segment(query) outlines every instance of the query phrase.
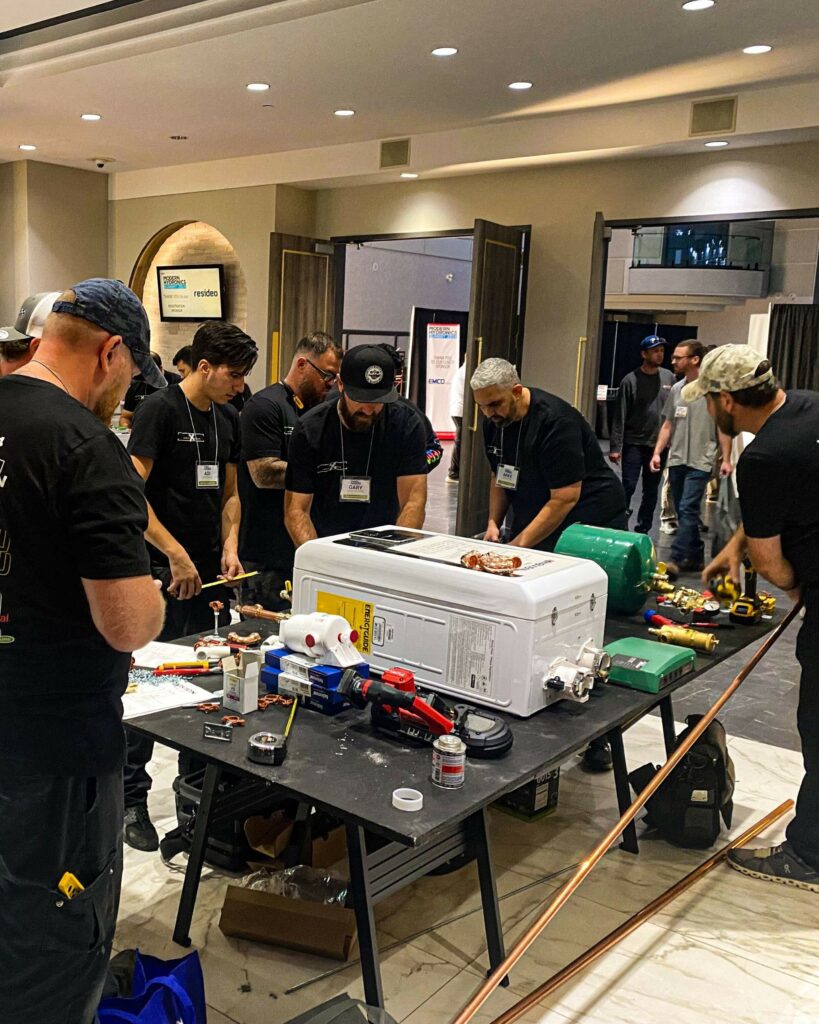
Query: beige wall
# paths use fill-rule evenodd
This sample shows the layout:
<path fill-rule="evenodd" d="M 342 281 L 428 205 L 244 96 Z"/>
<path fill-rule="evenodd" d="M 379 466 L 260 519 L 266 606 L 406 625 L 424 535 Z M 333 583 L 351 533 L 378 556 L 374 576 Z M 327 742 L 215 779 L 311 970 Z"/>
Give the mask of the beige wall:
<path fill-rule="evenodd" d="M 14 227 L 15 213 L 14 188 L 14 165 L 10 163 L 0 164 L 0 235 L 4 243 L 4 251 L 0 260 L 0 326 L 11 324 L 15 319 L 19 301 L 15 291 Z"/>
<path fill-rule="evenodd" d="M 594 211 L 602 210 L 607 219 L 720 214 L 819 207 L 819 142 L 689 156 L 595 162 L 504 173 L 319 191 L 315 229 L 320 237 L 367 233 L 420 232 L 469 227 L 476 217 L 512 224 L 533 225 L 523 372 L 528 380 L 570 399 L 573 393 L 578 335 L 585 334 Z"/>
<path fill-rule="evenodd" d="M 249 380 L 253 391 L 266 384 L 267 342 L 269 235 L 275 229 L 276 185 L 257 187 L 134 199 L 111 202 L 109 271 L 112 275 L 127 281 L 141 250 L 157 231 L 176 221 L 203 221 L 217 229 L 231 244 L 241 265 L 247 288 L 247 332 L 258 342 L 262 355 Z"/>
<path fill-rule="evenodd" d="M 276 191 L 276 231 L 283 233 L 311 237 L 315 236 L 315 229 L 317 198 L 317 192 L 279 184 Z"/>

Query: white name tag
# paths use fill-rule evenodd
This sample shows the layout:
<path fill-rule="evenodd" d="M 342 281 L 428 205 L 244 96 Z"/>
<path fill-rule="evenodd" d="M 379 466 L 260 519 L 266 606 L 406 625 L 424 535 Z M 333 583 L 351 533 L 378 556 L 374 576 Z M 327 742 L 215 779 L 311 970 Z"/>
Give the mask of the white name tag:
<path fill-rule="evenodd" d="M 675 413 L 675 418 L 679 419 L 686 418 L 688 411 L 688 406 L 681 405 L 676 408 Z"/>
<path fill-rule="evenodd" d="M 343 477 L 340 481 L 340 491 L 339 496 L 341 502 L 359 502 L 370 503 L 371 478 L 367 477 Z"/>
<path fill-rule="evenodd" d="M 197 489 L 211 489 L 219 487 L 219 463 L 207 463 L 199 462 L 196 466 L 196 485 Z"/>
<path fill-rule="evenodd" d="M 519 473 L 520 471 L 518 467 L 506 464 L 507 465 L 498 465 L 496 473 L 496 485 L 504 489 L 514 490 L 517 488 Z"/>

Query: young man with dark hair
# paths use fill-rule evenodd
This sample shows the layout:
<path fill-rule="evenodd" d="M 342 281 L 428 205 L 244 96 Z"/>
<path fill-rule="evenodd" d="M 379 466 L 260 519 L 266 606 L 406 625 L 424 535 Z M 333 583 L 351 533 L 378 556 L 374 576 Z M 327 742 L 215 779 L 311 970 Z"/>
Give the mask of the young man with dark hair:
<path fill-rule="evenodd" d="M 229 589 L 220 586 L 201 594 L 202 584 L 221 577 L 228 581 L 243 571 L 238 552 L 240 505 L 237 487 L 237 467 L 240 451 L 239 415 L 228 403 L 241 389 L 259 354 L 254 341 L 237 327 L 218 320 L 200 326 L 192 342 L 192 372 L 178 385 L 150 395 L 137 407 L 128 449 L 137 472 L 145 482 L 149 518 L 147 531 L 152 575 L 161 582 L 167 603 L 166 621 L 160 640 L 168 640 L 211 629 L 214 620 L 209 601 L 220 600 L 226 605 L 221 614 L 221 624 L 229 623 Z M 147 812 L 147 796 L 151 781 L 144 767 L 152 753 L 152 742 L 129 736 L 129 758 L 125 773 L 125 841 L 141 850 L 157 849 L 158 839 Z"/>
<path fill-rule="evenodd" d="M 634 531 L 648 534 L 651 528 L 656 506 L 660 477 L 651 471 L 651 460 L 662 420 L 662 412 L 669 393 L 675 382 L 674 373 L 662 367 L 666 349 L 666 340 L 656 335 L 648 335 L 640 344 L 642 361 L 639 367 L 625 376 L 619 385 L 618 404 L 611 433 L 609 457 L 611 462 L 621 464 L 623 485 L 630 516 L 632 497 L 642 476 L 642 497 Z M 660 459 L 664 466 L 665 455 Z"/>
<path fill-rule="evenodd" d="M 292 578 L 294 546 L 284 524 L 284 492 L 290 436 L 303 413 L 324 401 L 336 381 L 341 352 L 326 332 L 315 331 L 298 341 L 287 376 L 258 392 L 248 403 L 241 416 L 242 448 L 238 479 L 242 511 L 239 550 L 241 561 L 246 571 L 258 570 L 262 574 L 244 584 L 243 593 L 247 601 L 260 604 L 270 610 L 286 609 L 290 604 L 280 596 L 286 581 Z"/>
<path fill-rule="evenodd" d="M 185 345 L 178 350 L 173 357 L 173 364 L 180 375 L 181 379 L 185 379 L 190 373 L 192 369 L 192 349 L 191 345 Z"/>
<path fill-rule="evenodd" d="M 662 423 L 651 460 L 651 470 L 658 475 L 662 469 L 664 450 L 670 446 L 667 463 L 670 483 L 678 520 L 678 528 L 671 545 L 671 560 L 667 562 L 668 575 L 674 580 L 683 571 L 701 572 L 704 561 L 704 546 L 700 533 L 700 510 L 706 487 L 712 475 L 717 455 L 721 453 L 720 475 L 726 476 L 732 472 L 730 457 L 731 440 L 720 432 L 712 421 L 704 404 L 687 402 L 683 396 L 685 386 L 697 380 L 706 348 L 699 342 L 691 340 L 677 345 L 672 356 L 672 365 L 676 373 L 683 373 L 683 378 L 674 385 L 665 403 Z"/>
<path fill-rule="evenodd" d="M 812 391 L 783 391 L 776 382 L 771 364 L 748 345 L 726 345 L 709 354 L 703 362 L 698 379 L 684 388 L 684 400 L 705 407 L 722 432 L 731 437 L 747 431 L 756 435 L 737 461 L 737 486 L 743 521 L 736 534 L 703 572 L 704 581 L 725 572 L 739 584 L 741 562 L 747 555 L 756 570 L 771 583 L 804 602 L 805 618 L 798 635 L 796 653 L 802 669 L 797 720 L 801 740 L 805 773 L 798 795 L 795 815 L 787 827 L 785 843 L 765 848 L 732 850 L 728 855 L 729 865 L 750 876 L 819 893 L 819 512 L 813 487 L 819 474 L 819 394 Z"/>

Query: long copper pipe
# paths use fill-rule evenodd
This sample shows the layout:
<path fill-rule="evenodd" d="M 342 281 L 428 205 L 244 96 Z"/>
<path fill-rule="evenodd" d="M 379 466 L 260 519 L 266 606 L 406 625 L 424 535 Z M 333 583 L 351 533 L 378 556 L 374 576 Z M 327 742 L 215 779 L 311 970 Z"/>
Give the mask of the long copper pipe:
<path fill-rule="evenodd" d="M 696 725 L 683 743 L 677 747 L 662 767 L 612 828 L 579 866 L 575 873 L 558 891 L 538 918 L 507 955 L 503 962 L 491 973 L 475 995 L 454 1020 L 452 1024 L 467 1024 L 489 996 L 561 909 L 604 855 L 691 748 L 729 699 L 791 623 L 801 609 L 801 603 L 797 603 L 788 613 L 779 625 L 770 633 L 711 708 Z"/>
<path fill-rule="evenodd" d="M 491 1022 L 491 1024 L 513 1024 L 527 1011 L 579 973 L 695 883 L 725 858 L 730 850 L 743 846 L 775 822 L 794 807 L 793 800 L 786 800 L 736 838 L 718 851 L 683 878 L 573 961 L 555 974 L 535 990 Z"/>

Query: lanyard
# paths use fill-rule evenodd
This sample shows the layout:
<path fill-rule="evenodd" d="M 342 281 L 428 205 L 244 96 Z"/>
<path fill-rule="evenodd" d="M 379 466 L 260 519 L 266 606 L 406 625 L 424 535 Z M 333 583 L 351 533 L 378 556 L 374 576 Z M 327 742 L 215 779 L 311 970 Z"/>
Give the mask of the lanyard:
<path fill-rule="evenodd" d="M 197 450 L 197 462 L 200 463 L 202 462 L 199 442 L 197 438 L 197 433 L 192 416 L 190 404 L 186 394 L 185 399 L 192 430 L 192 434 Z M 215 437 L 215 449 L 214 462 L 218 464 L 218 425 L 215 410 L 214 403 L 210 403 L 213 416 L 213 420 Z"/>
<path fill-rule="evenodd" d="M 514 465 L 515 468 L 519 468 L 519 453 L 521 437 L 523 430 L 523 423 L 521 420 L 517 441 Z M 501 427 L 501 463 L 505 465 L 504 458 L 504 435 L 505 427 Z"/>
<path fill-rule="evenodd" d="M 337 404 L 339 423 L 339 431 L 341 450 L 342 472 L 342 478 L 346 478 L 346 462 L 344 450 L 343 433 L 341 414 L 340 409 Z M 370 430 L 370 443 L 366 467 L 364 477 L 369 479 L 369 472 L 375 429 L 375 423 Z"/>

